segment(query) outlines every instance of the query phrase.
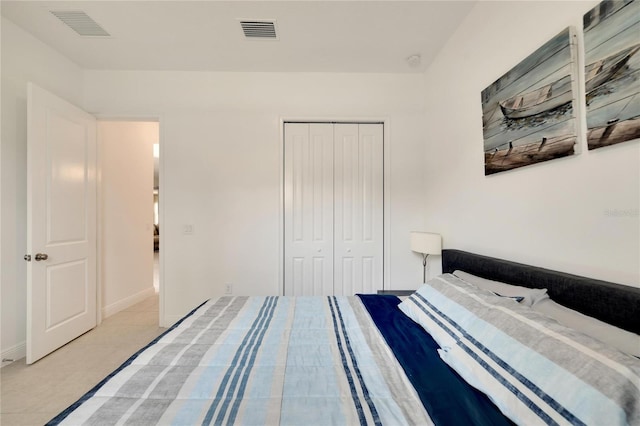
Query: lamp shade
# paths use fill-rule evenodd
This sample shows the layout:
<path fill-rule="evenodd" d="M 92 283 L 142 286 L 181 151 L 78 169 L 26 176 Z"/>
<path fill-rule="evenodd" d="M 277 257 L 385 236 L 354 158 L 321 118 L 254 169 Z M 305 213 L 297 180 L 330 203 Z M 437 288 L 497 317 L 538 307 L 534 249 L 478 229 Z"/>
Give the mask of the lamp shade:
<path fill-rule="evenodd" d="M 440 234 L 431 233 L 423 232 L 410 232 L 410 240 L 411 250 L 417 252 L 425 254 L 436 255 L 440 255 L 442 247 L 442 239 Z"/>

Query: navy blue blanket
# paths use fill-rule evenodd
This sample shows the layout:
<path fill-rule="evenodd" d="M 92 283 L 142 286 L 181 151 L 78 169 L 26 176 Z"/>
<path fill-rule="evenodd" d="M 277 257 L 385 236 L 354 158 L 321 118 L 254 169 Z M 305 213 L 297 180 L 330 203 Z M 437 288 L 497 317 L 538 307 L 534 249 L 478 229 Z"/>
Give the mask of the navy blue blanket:
<path fill-rule="evenodd" d="M 464 381 L 461 377 L 442 361 L 437 352 L 439 346 L 424 329 L 402 313 L 396 306 L 401 302 L 396 296 L 380 295 L 358 295 L 389 346 L 402 366 L 417 392 L 423 404 L 436 425 L 510 425 L 514 424 L 500 412 L 484 393 L 477 390 Z"/>

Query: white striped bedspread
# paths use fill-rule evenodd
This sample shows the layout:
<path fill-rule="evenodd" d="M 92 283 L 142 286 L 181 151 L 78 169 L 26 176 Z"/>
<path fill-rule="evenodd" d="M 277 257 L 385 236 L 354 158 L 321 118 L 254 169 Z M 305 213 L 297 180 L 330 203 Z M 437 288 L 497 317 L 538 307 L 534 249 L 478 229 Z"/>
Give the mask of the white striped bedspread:
<path fill-rule="evenodd" d="M 223 297 L 207 302 L 121 369 L 68 414 L 60 424 L 163 424 L 328 425 L 377 424 L 400 425 L 433 424 L 411 384 L 358 297 Z"/>

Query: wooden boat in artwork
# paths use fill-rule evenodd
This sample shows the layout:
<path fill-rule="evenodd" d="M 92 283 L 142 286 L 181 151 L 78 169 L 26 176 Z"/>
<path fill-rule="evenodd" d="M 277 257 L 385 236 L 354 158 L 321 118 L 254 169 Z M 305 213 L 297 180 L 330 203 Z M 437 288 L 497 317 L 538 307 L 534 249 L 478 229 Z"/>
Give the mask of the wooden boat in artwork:
<path fill-rule="evenodd" d="M 586 66 L 585 67 L 585 79 L 586 93 L 588 94 L 599 87 L 617 73 L 620 69 L 624 67 L 632 56 L 640 50 L 640 45 L 635 45 L 606 58 L 600 60 Z"/>
<path fill-rule="evenodd" d="M 556 81 L 529 92 L 518 95 L 498 103 L 505 117 L 510 118 L 521 118 L 533 116 L 560 107 L 572 101 L 572 96 L 570 76 L 566 76 Z M 588 65 L 585 68 L 586 94 L 590 93 L 607 81 L 626 65 L 630 58 L 640 50 L 640 45 L 636 45 Z"/>
<path fill-rule="evenodd" d="M 571 80 L 569 76 L 565 76 L 559 80 L 541 87 L 533 91 L 517 95 L 504 101 L 499 102 L 502 111 L 505 117 L 510 118 L 521 118 L 533 116 L 556 108 L 566 104 L 572 100 Z"/>

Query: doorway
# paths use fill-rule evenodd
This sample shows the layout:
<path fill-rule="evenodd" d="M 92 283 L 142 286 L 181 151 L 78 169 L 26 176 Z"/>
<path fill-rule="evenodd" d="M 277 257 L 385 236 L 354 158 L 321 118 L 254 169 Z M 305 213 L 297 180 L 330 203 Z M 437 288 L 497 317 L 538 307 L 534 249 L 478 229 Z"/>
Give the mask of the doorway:
<path fill-rule="evenodd" d="M 152 297 L 158 297 L 160 271 L 156 241 L 159 237 L 159 210 L 156 203 L 160 193 L 158 174 L 159 164 L 159 123 L 155 121 L 118 121 L 99 120 L 98 124 L 99 162 L 101 177 L 100 181 L 99 208 L 101 228 L 99 234 L 99 274 L 102 317 L 107 317 Z"/>
<path fill-rule="evenodd" d="M 28 253 L 23 257 L 27 263 L 27 363 L 32 363 L 99 324 L 102 319 L 156 296 L 156 319 L 160 320 L 158 299 L 153 283 L 153 144 L 159 142 L 159 122 L 98 122 L 95 117 L 34 84 L 28 83 L 28 176 L 29 180 L 27 209 L 29 218 L 27 237 Z"/>

